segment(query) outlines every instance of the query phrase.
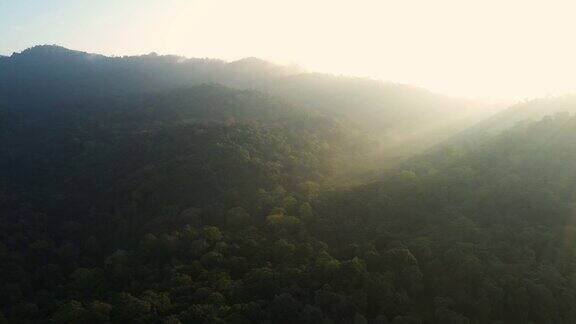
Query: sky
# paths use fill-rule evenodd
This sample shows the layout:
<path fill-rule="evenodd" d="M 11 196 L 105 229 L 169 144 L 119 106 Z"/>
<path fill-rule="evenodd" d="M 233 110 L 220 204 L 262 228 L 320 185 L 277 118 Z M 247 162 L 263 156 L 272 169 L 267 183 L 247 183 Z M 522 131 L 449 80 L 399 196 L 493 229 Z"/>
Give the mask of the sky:
<path fill-rule="evenodd" d="M 37 44 L 57 44 L 73 49 L 110 55 L 129 55 L 150 53 L 175 54 L 190 57 L 207 57 L 231 60 L 254 56 L 284 64 L 296 64 L 308 70 L 367 77 L 419 86 L 454 96 L 518 100 L 576 91 L 576 46 L 574 41 L 576 1 L 550 0 L 541 1 L 521 0 L 303 0 L 54 0 L 0 0 L 0 55 L 9 55 Z"/>

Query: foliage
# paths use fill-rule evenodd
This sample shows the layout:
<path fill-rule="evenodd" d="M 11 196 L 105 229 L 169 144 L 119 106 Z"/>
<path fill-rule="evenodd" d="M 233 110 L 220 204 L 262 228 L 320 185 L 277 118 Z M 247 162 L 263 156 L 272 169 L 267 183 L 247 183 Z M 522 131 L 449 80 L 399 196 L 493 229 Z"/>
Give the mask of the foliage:
<path fill-rule="evenodd" d="M 576 323 L 576 289 L 573 210 L 576 193 L 576 117 L 563 114 L 517 125 L 495 136 L 480 136 L 442 146 L 400 164 L 374 181 L 351 187 L 337 186 L 341 173 L 354 166 L 349 155 L 364 159 L 374 147 L 368 129 L 382 121 L 375 117 L 395 116 L 383 132 L 405 127 L 425 117 L 387 111 L 381 114 L 359 109 L 357 120 L 346 109 L 364 97 L 382 106 L 405 107 L 408 90 L 400 87 L 388 94 L 388 101 L 357 92 L 374 93 L 370 82 L 330 79 L 319 82 L 316 76 L 300 76 L 270 84 L 270 94 L 252 90 L 237 90 L 213 84 L 161 90 L 154 79 L 147 84 L 140 73 L 136 92 L 122 86 L 113 91 L 95 77 L 77 86 L 63 82 L 47 89 L 58 93 L 44 105 L 36 98 L 23 99 L 9 96 L 0 88 L 0 323 L 514 323 Z M 53 64 L 71 61 L 84 67 L 86 55 L 49 47 L 33 50 L 2 61 L 21 60 L 17 71 L 26 72 L 10 86 L 24 93 L 35 63 L 48 51 Z M 147 66 L 160 58 L 154 56 L 110 61 Z M 74 87 L 72 96 L 80 101 L 55 103 L 64 92 L 60 87 Z M 445 100 L 408 100 L 422 111 L 427 101 L 436 109 Z M 86 76 L 86 69 L 62 71 Z M 97 57 L 100 72 L 108 58 Z M 91 96 L 103 88 L 103 99 Z M 336 108 L 328 110 L 331 96 Z M 250 59 L 242 64 L 263 64 Z M 302 90 L 302 99 L 292 98 Z"/>

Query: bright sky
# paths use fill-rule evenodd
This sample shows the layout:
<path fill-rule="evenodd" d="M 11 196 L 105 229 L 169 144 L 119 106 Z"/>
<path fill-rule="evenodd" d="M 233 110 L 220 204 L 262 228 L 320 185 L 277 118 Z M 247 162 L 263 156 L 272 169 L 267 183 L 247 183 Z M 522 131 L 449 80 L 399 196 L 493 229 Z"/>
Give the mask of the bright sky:
<path fill-rule="evenodd" d="M 255 56 L 281 63 L 296 63 L 307 69 L 332 73 L 373 77 L 389 81 L 413 84 L 451 95 L 516 99 L 576 91 L 576 47 L 574 37 L 576 30 L 576 2 L 555 0 L 393 0 L 176 0 L 0 0 L 0 54 L 7 55 L 37 44 L 58 44 L 69 48 L 106 54 L 123 55 L 148 53 L 177 54 L 192 57 L 210 57 L 233 60 L 248 56 Z"/>

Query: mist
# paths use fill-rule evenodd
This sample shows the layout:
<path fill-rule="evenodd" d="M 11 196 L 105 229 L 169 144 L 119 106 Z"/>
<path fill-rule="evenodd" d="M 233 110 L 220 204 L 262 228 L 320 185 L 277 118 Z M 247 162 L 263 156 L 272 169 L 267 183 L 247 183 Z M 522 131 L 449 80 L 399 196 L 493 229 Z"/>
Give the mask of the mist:
<path fill-rule="evenodd" d="M 566 1 L 289 1 L 79 0 L 31 1 L 0 1 L 0 324 L 249 323 L 395 324 L 576 323 L 576 106 L 572 4 Z"/>
<path fill-rule="evenodd" d="M 573 92 L 576 81 L 573 59 L 576 49 L 570 41 L 576 23 L 569 14 L 575 9 L 571 1 L 484 1 L 480 2 L 447 0 L 435 1 L 376 1 L 364 0 L 352 3 L 342 1 L 293 1 L 286 3 L 259 0 L 235 1 L 110 1 L 99 2 L 59 0 L 50 4 L 28 1 L 0 4 L 1 38 L 0 53 L 7 55 L 36 44 L 57 44 L 76 49 L 110 55 L 131 55 L 153 52 L 194 57 L 206 57 L 233 60 L 253 56 L 283 64 L 293 63 L 314 71 L 375 78 L 381 80 L 411 84 L 449 95 L 511 101 Z"/>

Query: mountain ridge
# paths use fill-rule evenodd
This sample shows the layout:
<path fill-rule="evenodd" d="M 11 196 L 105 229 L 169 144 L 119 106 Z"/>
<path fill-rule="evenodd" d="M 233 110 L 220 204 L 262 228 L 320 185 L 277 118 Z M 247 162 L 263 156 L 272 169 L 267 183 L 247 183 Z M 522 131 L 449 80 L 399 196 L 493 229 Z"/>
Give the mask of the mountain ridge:
<path fill-rule="evenodd" d="M 112 58 L 47 46 L 0 60 L 0 323 L 30 324 L 189 323 L 331 323 L 384 324 L 575 323 L 576 267 L 574 212 L 576 188 L 576 116 L 561 114 L 511 126 L 511 122 L 525 115 L 516 108 L 490 121 L 486 131 L 475 133 L 474 139 L 453 145 L 442 140 L 460 138 L 486 113 L 472 114 L 476 106 L 417 88 L 362 79 L 309 73 L 286 75 L 256 58 L 235 63 L 152 54 Z M 530 116 L 572 104 L 543 100 L 525 111 Z"/>

